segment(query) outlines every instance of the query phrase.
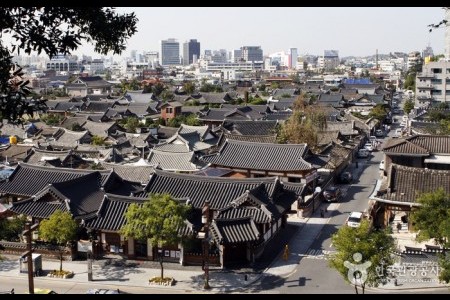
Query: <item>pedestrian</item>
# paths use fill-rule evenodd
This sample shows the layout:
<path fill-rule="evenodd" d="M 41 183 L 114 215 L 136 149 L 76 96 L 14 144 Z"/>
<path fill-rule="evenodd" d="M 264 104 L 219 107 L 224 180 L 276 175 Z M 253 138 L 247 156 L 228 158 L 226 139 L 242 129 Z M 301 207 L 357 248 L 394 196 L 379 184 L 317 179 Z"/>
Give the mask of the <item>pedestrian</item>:
<path fill-rule="evenodd" d="M 402 229 L 402 225 L 399 221 L 397 224 L 397 231 L 399 234 L 401 227 Z"/>
<path fill-rule="evenodd" d="M 322 209 L 321 208 L 320 213 L 321 217 L 324 218 L 324 210 Z"/>

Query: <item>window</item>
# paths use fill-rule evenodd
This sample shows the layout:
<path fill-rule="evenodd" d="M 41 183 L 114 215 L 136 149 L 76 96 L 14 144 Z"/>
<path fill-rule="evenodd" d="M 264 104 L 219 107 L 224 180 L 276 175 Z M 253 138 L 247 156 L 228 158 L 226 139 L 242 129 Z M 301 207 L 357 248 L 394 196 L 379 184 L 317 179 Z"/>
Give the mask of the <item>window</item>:
<path fill-rule="evenodd" d="M 446 70 L 447 75 L 448 74 L 450 74 L 450 69 L 448 67 Z"/>
<path fill-rule="evenodd" d="M 171 114 L 173 110 L 173 108 L 172 107 L 168 107 L 167 109 L 166 107 L 166 113 L 167 113 Z"/>
<path fill-rule="evenodd" d="M 431 78 L 431 83 L 436 84 L 442 84 L 442 79 L 437 79 L 433 78 L 432 80 Z"/>
<path fill-rule="evenodd" d="M 442 69 L 440 68 L 432 68 L 431 71 L 436 74 L 438 73 L 442 73 Z"/>
<path fill-rule="evenodd" d="M 442 91 L 440 90 L 431 90 L 431 95 L 442 95 Z"/>

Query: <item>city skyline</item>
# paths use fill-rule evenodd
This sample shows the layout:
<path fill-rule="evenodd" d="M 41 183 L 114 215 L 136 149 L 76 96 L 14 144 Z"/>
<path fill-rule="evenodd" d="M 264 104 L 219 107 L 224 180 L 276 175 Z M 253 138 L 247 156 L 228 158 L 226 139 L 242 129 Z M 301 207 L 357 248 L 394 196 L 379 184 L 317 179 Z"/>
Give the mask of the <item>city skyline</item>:
<path fill-rule="evenodd" d="M 201 43 L 201 54 L 207 49 L 213 50 L 224 49 L 230 51 L 245 46 L 262 46 L 264 55 L 297 47 L 299 55 L 307 54 L 320 55 L 327 49 L 337 49 L 340 57 L 351 56 L 367 56 L 375 54 L 376 50 L 381 54 L 398 51 L 403 52 L 420 51 L 430 44 L 436 54 L 444 53 L 444 28 L 429 31 L 427 25 L 438 22 L 444 18 L 444 10 L 439 7 L 411 8 L 407 7 L 369 8 L 342 7 L 326 8 L 276 7 L 272 8 L 226 7 L 221 8 L 197 7 L 170 8 L 158 7 L 142 7 L 134 8 L 120 7 L 115 10 L 120 13 L 129 13 L 134 11 L 139 19 L 137 33 L 127 41 L 127 48 L 120 56 L 129 56 L 130 50 L 145 51 L 160 51 L 159 41 L 174 38 L 182 45 L 186 40 L 195 39 Z M 95 53 L 92 46 L 84 44 L 72 54 L 83 54 L 100 58 L 100 54 Z"/>

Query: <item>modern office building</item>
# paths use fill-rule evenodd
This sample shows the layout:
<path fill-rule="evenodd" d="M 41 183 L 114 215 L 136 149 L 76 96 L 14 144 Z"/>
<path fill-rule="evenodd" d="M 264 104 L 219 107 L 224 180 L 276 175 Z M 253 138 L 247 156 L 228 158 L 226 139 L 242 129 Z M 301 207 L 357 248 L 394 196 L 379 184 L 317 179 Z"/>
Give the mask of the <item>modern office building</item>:
<path fill-rule="evenodd" d="M 199 43 L 196 39 L 192 39 L 188 41 L 186 41 L 183 45 L 183 65 L 189 65 L 194 63 L 194 57 L 195 55 L 197 59 L 198 58 L 200 57 L 200 41 Z"/>
<path fill-rule="evenodd" d="M 160 54 L 161 52 L 161 58 L 160 56 L 162 66 L 177 65 L 181 64 L 180 63 L 180 49 L 179 42 L 175 39 L 171 38 L 169 39 L 160 41 L 161 49 Z"/>
<path fill-rule="evenodd" d="M 242 55 L 242 59 L 247 62 L 262 62 L 263 60 L 263 51 L 260 46 L 243 46 L 242 48 L 241 46 Z"/>
<path fill-rule="evenodd" d="M 289 68 L 292 69 L 296 69 L 297 66 L 298 54 L 297 48 L 290 48 L 289 51 Z"/>

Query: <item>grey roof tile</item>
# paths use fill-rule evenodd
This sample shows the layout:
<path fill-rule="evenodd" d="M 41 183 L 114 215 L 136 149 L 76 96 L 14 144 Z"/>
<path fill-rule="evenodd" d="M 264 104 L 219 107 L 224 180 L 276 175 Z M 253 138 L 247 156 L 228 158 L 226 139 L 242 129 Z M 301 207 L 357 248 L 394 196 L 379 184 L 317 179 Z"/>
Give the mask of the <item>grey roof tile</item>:
<path fill-rule="evenodd" d="M 227 140 L 218 153 L 204 156 L 200 159 L 217 166 L 245 169 L 276 171 L 290 171 L 307 170 L 312 169 L 311 164 L 307 163 L 303 158 L 307 150 L 307 144 L 280 144 L 258 143 L 245 142 L 233 140 Z"/>

